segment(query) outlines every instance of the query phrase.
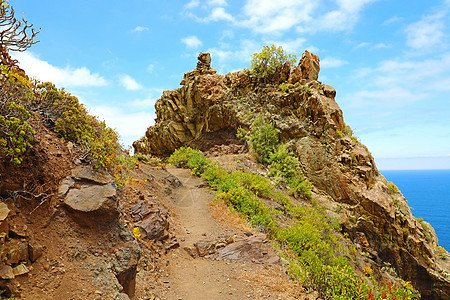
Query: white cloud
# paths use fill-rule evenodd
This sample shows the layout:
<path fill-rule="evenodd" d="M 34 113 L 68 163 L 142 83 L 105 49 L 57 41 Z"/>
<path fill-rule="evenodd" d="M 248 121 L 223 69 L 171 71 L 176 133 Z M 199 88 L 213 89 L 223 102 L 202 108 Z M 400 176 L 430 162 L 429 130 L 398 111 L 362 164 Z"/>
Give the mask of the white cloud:
<path fill-rule="evenodd" d="M 382 108 L 390 107 L 391 108 L 399 108 L 422 99 L 425 99 L 427 95 L 424 93 L 416 93 L 412 91 L 407 88 L 398 86 L 398 87 L 379 87 L 372 89 L 366 89 L 350 94 L 349 97 L 351 100 L 353 106 L 359 107 L 363 107 L 369 105 L 373 107 Z M 393 111 L 387 111 L 385 113 L 389 114 Z"/>
<path fill-rule="evenodd" d="M 330 57 L 326 57 L 320 61 L 320 66 L 323 68 L 335 68 L 340 67 L 348 63 L 347 61 L 336 58 Z"/>
<path fill-rule="evenodd" d="M 383 22 L 383 25 L 388 25 L 399 22 L 403 20 L 404 19 L 397 16 L 395 16 Z"/>
<path fill-rule="evenodd" d="M 186 9 L 191 9 L 199 6 L 200 5 L 200 1 L 198 0 L 192 0 L 183 7 Z"/>
<path fill-rule="evenodd" d="M 149 29 L 148 27 L 142 26 L 138 26 L 136 27 L 131 31 L 134 32 L 139 32 L 148 31 Z"/>
<path fill-rule="evenodd" d="M 267 44 L 273 44 L 278 46 L 282 46 L 282 47 L 286 52 L 292 54 L 297 54 L 299 60 L 301 55 L 305 49 L 304 43 L 306 42 L 306 38 L 298 38 L 294 40 L 288 40 L 272 41 L 268 41 Z"/>
<path fill-rule="evenodd" d="M 391 45 L 383 43 L 379 43 L 375 45 L 374 44 L 373 49 L 383 49 L 392 47 Z"/>
<path fill-rule="evenodd" d="M 436 13 L 436 14 L 424 17 L 417 22 L 413 23 L 406 27 L 407 41 L 408 46 L 414 49 L 431 49 L 442 46 L 444 36 L 444 24 L 442 19 L 444 15 L 441 13 Z"/>
<path fill-rule="evenodd" d="M 12 57 L 18 60 L 21 67 L 25 70 L 28 75 L 36 78 L 42 81 L 49 81 L 59 86 L 72 87 L 106 86 L 108 83 L 106 79 L 97 73 L 91 73 L 91 71 L 85 67 L 75 68 L 68 66 L 64 68 L 57 67 L 52 65 L 46 61 L 40 59 L 38 56 L 31 52 L 27 51 L 28 52 L 16 52 L 12 53 Z"/>
<path fill-rule="evenodd" d="M 208 5 L 213 6 L 226 6 L 227 4 L 226 0 L 208 0 L 207 3 Z"/>
<path fill-rule="evenodd" d="M 181 39 L 181 43 L 182 41 L 186 46 L 188 48 L 197 48 L 203 44 L 201 40 L 199 40 L 197 36 L 193 35 L 195 36 L 191 36 Z"/>
<path fill-rule="evenodd" d="M 140 111 L 141 112 L 125 112 L 121 109 L 117 107 L 107 106 L 94 106 L 89 108 L 90 113 L 97 116 L 102 116 L 98 119 L 105 120 L 109 127 L 114 128 L 117 130 L 125 146 L 131 146 L 132 142 L 142 137 L 145 133 L 148 127 L 154 124 L 154 120 L 157 116 L 153 113 Z"/>
<path fill-rule="evenodd" d="M 119 81 L 122 86 L 127 90 L 134 91 L 139 90 L 143 88 L 135 79 L 130 76 L 126 74 L 124 74 L 120 76 Z"/>
<path fill-rule="evenodd" d="M 391 46 L 391 45 L 383 43 L 378 43 L 374 45 L 372 43 L 366 42 L 362 42 L 360 43 L 354 47 L 354 49 L 365 48 L 370 47 L 370 49 L 377 49 L 390 48 Z"/>
<path fill-rule="evenodd" d="M 224 8 L 220 7 L 217 7 L 213 9 L 210 15 L 203 20 L 204 22 L 217 21 L 222 21 L 220 20 L 229 21 L 234 21 L 234 18 L 230 14 L 226 12 Z"/>
<path fill-rule="evenodd" d="M 261 33 L 273 33 L 287 30 L 303 23 L 311 22 L 312 18 L 313 12 L 318 5 L 318 1 L 304 0 L 280 0 L 276 1 L 270 0 L 248 0 L 243 9 L 246 19 L 240 21 L 240 24 L 251 28 L 255 31 Z"/>
<path fill-rule="evenodd" d="M 241 40 L 239 43 L 239 47 L 233 47 L 229 45 L 228 47 L 212 48 L 206 50 L 211 53 L 213 63 L 217 57 L 218 60 L 220 65 L 224 64 L 226 61 L 235 60 L 247 62 L 250 62 L 251 54 L 261 51 L 262 45 L 258 43 L 253 40 Z"/>
<path fill-rule="evenodd" d="M 137 99 L 133 100 L 130 104 L 135 107 L 142 108 L 150 108 L 154 107 L 155 103 L 156 103 L 156 99 L 152 98 L 148 98 L 144 99 Z"/>
<path fill-rule="evenodd" d="M 243 10 L 246 17 L 246 19 L 239 21 L 240 25 L 246 26 L 251 28 L 255 31 L 263 34 L 270 33 L 278 33 L 295 28 L 300 32 L 334 31 L 350 30 L 358 20 L 361 12 L 367 5 L 377 0 L 336 0 L 334 4 L 324 3 L 320 1 L 310 0 L 247 0 Z"/>
<path fill-rule="evenodd" d="M 151 73 L 152 72 L 153 72 L 155 66 L 153 65 L 155 64 L 149 64 L 146 69 L 147 71 Z"/>
<path fill-rule="evenodd" d="M 200 6 L 200 1 L 191 1 L 184 8 L 184 13 L 199 22 L 225 21 L 239 27 L 247 27 L 255 32 L 263 34 L 278 34 L 292 29 L 296 29 L 300 32 L 334 31 L 351 30 L 359 19 L 362 10 L 369 4 L 378 0 L 335 0 L 334 3 L 312 0 L 246 0 L 244 5 L 240 14 L 235 16 L 226 11 L 224 7 L 228 3 L 223 0 L 208 0 L 206 6 L 202 7 L 203 11 L 208 11 L 207 15 L 203 17 L 196 15 L 202 11 L 193 12 L 192 9 Z"/>
<path fill-rule="evenodd" d="M 378 0 L 337 0 L 337 8 L 326 13 L 322 16 L 319 15 L 315 20 L 313 27 L 310 28 L 310 30 L 338 31 L 349 30 L 353 28 L 353 27 L 359 19 L 361 11 L 363 10 L 365 6 Z"/>
<path fill-rule="evenodd" d="M 353 48 L 357 49 L 367 47 L 371 45 L 371 43 L 367 42 L 362 42 L 360 43 Z"/>

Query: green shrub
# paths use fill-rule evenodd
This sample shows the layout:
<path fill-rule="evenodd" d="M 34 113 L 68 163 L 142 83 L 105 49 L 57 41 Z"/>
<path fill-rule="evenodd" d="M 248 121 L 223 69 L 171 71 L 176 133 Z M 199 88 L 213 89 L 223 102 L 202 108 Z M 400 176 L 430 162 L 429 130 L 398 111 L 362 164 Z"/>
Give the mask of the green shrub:
<path fill-rule="evenodd" d="M 251 127 L 250 142 L 255 156 L 259 162 L 266 163 L 270 163 L 270 156 L 275 150 L 279 143 L 279 130 L 272 125 L 266 122 L 262 117 L 257 117 Z"/>
<path fill-rule="evenodd" d="M 309 183 L 305 181 L 303 176 L 300 171 L 298 159 L 290 153 L 285 145 L 278 145 L 277 150 L 270 155 L 270 169 L 269 176 L 275 177 L 280 181 L 289 185 L 290 193 L 294 195 L 297 198 L 302 198 L 306 199 L 311 197 L 311 188 Z"/>
<path fill-rule="evenodd" d="M 34 100 L 34 94 L 30 93 L 31 83 L 27 77 L 23 76 L 17 71 L 6 66 L 2 65 L 1 70 L 2 78 L 0 82 L 1 87 L 0 92 L 0 155 L 6 158 L 16 165 L 20 164 L 23 160 L 23 156 L 27 150 L 31 149 L 34 141 L 36 132 L 29 122 L 32 116 L 30 112 L 30 107 Z"/>
<path fill-rule="evenodd" d="M 274 152 L 270 154 L 270 158 L 269 161 L 271 162 L 269 176 L 275 177 L 277 176 L 281 176 L 285 178 L 290 178 L 294 177 L 298 175 L 299 168 L 299 164 L 298 159 L 291 154 L 285 145 L 279 145 Z"/>
<path fill-rule="evenodd" d="M 388 189 L 391 194 L 396 194 L 400 192 L 396 185 L 394 183 L 390 182 L 388 184 Z"/>
<path fill-rule="evenodd" d="M 189 148 L 191 147 L 181 147 L 174 152 L 168 159 L 168 163 L 172 164 L 178 167 L 186 167 L 192 170 L 194 174 L 198 176 L 202 175 L 205 171 L 212 163 L 212 162 L 205 157 L 200 150 Z"/>
<path fill-rule="evenodd" d="M 311 188 L 310 183 L 306 181 L 299 175 L 298 177 L 293 177 L 288 179 L 288 183 L 290 188 L 289 190 L 291 194 L 298 198 L 308 199 L 312 196 L 311 192 Z"/>
<path fill-rule="evenodd" d="M 285 93 L 289 92 L 290 89 L 295 87 L 293 86 L 295 85 L 288 83 L 282 83 L 279 85 L 279 89 L 283 92 Z"/>
<path fill-rule="evenodd" d="M 274 74 L 277 68 L 278 67 L 284 64 L 284 62 L 289 61 L 294 65 L 296 61 L 296 56 L 291 54 L 286 54 L 285 50 L 281 46 L 277 47 L 274 45 L 269 46 L 265 45 L 261 51 L 262 52 L 252 54 L 251 66 L 253 74 L 255 74 L 262 77 L 266 77 L 268 75 Z"/>
<path fill-rule="evenodd" d="M 239 171 L 235 171 L 229 174 L 229 181 L 238 183 L 236 185 L 242 186 L 246 189 L 250 191 L 254 194 L 258 196 L 265 197 L 270 197 L 272 193 L 272 186 L 269 180 L 259 175 L 252 173 L 245 172 Z"/>
<path fill-rule="evenodd" d="M 51 83 L 39 83 L 36 88 L 36 95 L 39 102 L 38 105 L 39 112 L 45 117 L 51 119 L 54 124 L 53 130 L 63 136 L 66 140 L 75 142 L 83 146 L 90 155 L 90 159 L 94 167 L 103 169 L 113 173 L 122 168 L 117 159 L 122 149 L 118 139 L 118 135 L 115 130 L 107 126 L 105 122 L 97 120 L 94 116 L 89 115 L 84 105 L 80 103 L 78 99 L 62 89 L 58 89 Z"/>

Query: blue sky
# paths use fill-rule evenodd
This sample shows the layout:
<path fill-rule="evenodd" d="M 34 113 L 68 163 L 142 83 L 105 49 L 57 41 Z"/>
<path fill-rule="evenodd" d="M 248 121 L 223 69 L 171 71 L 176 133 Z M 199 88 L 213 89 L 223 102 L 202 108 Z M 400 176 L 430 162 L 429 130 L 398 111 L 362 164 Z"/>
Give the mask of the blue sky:
<path fill-rule="evenodd" d="M 299 57 L 305 49 L 319 55 L 321 62 L 320 81 L 334 86 L 337 91 L 336 99 L 343 111 L 345 121 L 373 154 L 380 169 L 417 169 L 450 168 L 450 1 L 416 0 L 403 1 L 381 0 L 245 0 L 240 1 L 220 0 L 165 1 L 157 0 L 102 1 L 10 0 L 18 16 L 22 14 L 38 28 L 42 28 L 39 38 L 40 42 L 25 52 L 14 54 L 28 74 L 45 81 L 51 81 L 78 97 L 90 111 L 118 130 L 125 145 L 129 145 L 144 134 L 146 128 L 155 122 L 154 104 L 163 91 L 178 88 L 184 73 L 195 68 L 198 52 L 211 52 L 213 66 L 221 74 L 250 67 L 251 53 L 260 51 L 263 45 L 275 43 Z"/>

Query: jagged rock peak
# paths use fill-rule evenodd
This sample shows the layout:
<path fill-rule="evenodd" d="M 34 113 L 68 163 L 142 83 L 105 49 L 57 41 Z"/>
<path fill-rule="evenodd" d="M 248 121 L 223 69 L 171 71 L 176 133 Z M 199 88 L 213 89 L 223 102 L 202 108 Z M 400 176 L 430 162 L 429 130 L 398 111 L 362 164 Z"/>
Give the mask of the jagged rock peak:
<path fill-rule="evenodd" d="M 208 70 L 210 69 L 211 59 L 210 53 L 203 53 L 203 52 L 198 55 L 197 70 L 201 70 L 204 69 Z"/>
<path fill-rule="evenodd" d="M 198 60 L 196 69 L 194 69 L 194 70 L 184 74 L 184 78 L 183 79 L 180 83 L 180 85 L 184 85 L 194 80 L 195 77 L 199 75 L 205 75 L 209 74 L 211 75 L 217 73 L 216 69 L 212 68 L 211 67 L 211 57 L 210 53 L 205 53 L 201 52 L 198 56 Z"/>

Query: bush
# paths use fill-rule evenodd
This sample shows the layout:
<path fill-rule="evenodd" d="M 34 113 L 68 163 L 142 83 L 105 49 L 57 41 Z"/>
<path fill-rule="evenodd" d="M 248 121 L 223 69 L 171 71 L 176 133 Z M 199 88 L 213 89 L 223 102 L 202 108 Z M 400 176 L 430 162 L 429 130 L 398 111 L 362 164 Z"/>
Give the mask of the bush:
<path fill-rule="evenodd" d="M 254 122 L 251 127 L 250 142 L 255 156 L 259 162 L 266 163 L 270 163 L 270 156 L 275 150 L 279 143 L 279 130 L 272 125 L 266 122 L 262 117 L 258 117 Z"/>
<path fill-rule="evenodd" d="M 264 78 L 268 75 L 273 75 L 278 67 L 283 65 L 286 61 L 290 61 L 294 65 L 296 61 L 296 56 L 291 54 L 286 54 L 285 50 L 281 46 L 277 47 L 274 45 L 269 46 L 265 45 L 261 51 L 262 52 L 252 54 L 251 66 L 253 73 Z"/>
<path fill-rule="evenodd" d="M 30 112 L 30 108 L 34 100 L 34 95 L 30 91 L 31 83 L 26 77 L 21 75 L 17 70 L 9 68 L 2 64 L 1 69 L 2 78 L 0 82 L 0 155 L 8 159 L 16 165 L 20 164 L 23 160 L 23 156 L 25 152 L 33 147 L 35 131 L 29 122 L 32 116 Z"/>
<path fill-rule="evenodd" d="M 309 183 L 305 181 L 303 176 L 300 170 L 299 165 L 298 159 L 291 154 L 287 149 L 286 145 L 279 145 L 276 150 L 270 156 L 270 160 L 271 164 L 270 169 L 269 176 L 275 177 L 279 181 L 288 184 L 291 195 L 292 194 L 297 198 L 302 198 L 307 199 L 311 197 L 311 188 Z"/>
<path fill-rule="evenodd" d="M 269 176 L 275 177 L 277 176 L 281 176 L 285 178 L 292 178 L 298 176 L 299 170 L 299 164 L 298 159 L 291 154 L 285 145 L 279 145 L 274 152 L 270 154 L 270 163 L 271 161 Z"/>
<path fill-rule="evenodd" d="M 62 89 L 58 89 L 51 83 L 39 83 L 36 88 L 36 96 L 38 100 L 38 110 L 43 117 L 48 120 L 53 130 L 58 133 L 67 140 L 81 145 L 89 152 L 91 161 L 94 167 L 113 172 L 121 168 L 118 159 L 122 148 L 119 142 L 117 132 L 113 129 L 107 126 L 105 122 L 97 120 L 94 116 L 89 115 L 84 105 L 80 103 L 78 99 Z"/>
<path fill-rule="evenodd" d="M 390 182 L 388 184 L 388 189 L 391 194 L 396 194 L 400 192 L 398 188 L 394 183 Z"/>
<path fill-rule="evenodd" d="M 38 113 L 45 120 L 44 125 L 66 139 L 82 146 L 89 155 L 87 158 L 94 166 L 108 171 L 116 177 L 119 187 L 125 183 L 130 166 L 136 164 L 122 149 L 116 131 L 106 126 L 105 122 L 98 121 L 95 117 L 89 115 L 84 105 L 79 102 L 77 98 L 49 83 L 32 82 L 19 70 L 2 64 L 1 71 L 3 76 L 0 82 L 1 86 L 0 93 L 0 155 L 9 159 L 15 164 L 20 164 L 26 151 L 32 148 L 36 132 L 33 126 L 33 113 L 36 119 Z"/>

